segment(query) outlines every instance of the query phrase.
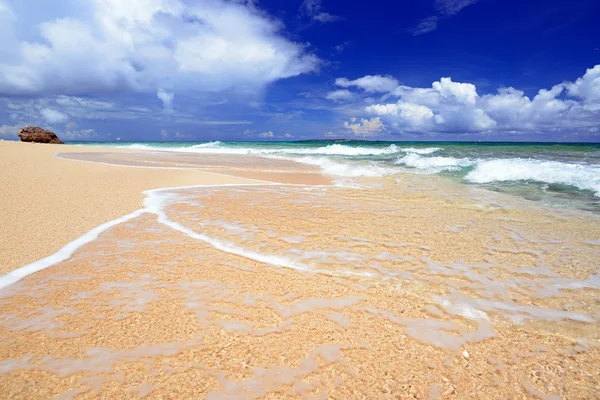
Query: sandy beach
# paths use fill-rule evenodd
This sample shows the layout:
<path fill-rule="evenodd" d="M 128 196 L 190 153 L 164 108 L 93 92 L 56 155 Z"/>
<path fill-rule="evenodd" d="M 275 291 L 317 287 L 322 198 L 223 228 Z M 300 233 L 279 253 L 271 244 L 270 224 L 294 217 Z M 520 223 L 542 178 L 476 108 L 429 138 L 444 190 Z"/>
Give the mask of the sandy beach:
<path fill-rule="evenodd" d="M 118 167 L 96 163 L 77 162 L 54 157 L 54 153 L 104 153 L 107 149 L 64 145 L 45 145 L 4 141 L 0 141 L 0 158 L 2 195 L 0 199 L 0 213 L 2 217 L 0 233 L 0 276 L 17 268 L 54 253 L 66 244 L 99 225 L 142 208 L 143 190 L 177 186 L 246 183 L 257 183 L 251 179 L 238 178 L 230 175 L 249 175 L 248 171 L 224 171 L 229 175 L 200 170 L 201 166 L 194 170 L 170 169 L 146 169 Z M 256 173 L 254 178 L 280 180 L 280 174 Z M 132 153 L 126 150 L 110 149 L 111 153 Z"/>
<path fill-rule="evenodd" d="M 460 185 L 437 177 L 400 175 L 378 178 L 360 178 L 335 184 L 308 165 L 238 156 L 222 157 L 143 153 L 61 146 L 28 145 L 2 142 L 3 225 L 1 258 L 6 271 L 45 256 L 95 226 L 143 207 L 147 211 L 101 233 L 97 239 L 79 248 L 70 258 L 32 275 L 0 291 L 0 391 L 11 398 L 207 398 L 211 399 L 290 398 L 426 398 L 430 399 L 505 398 L 597 398 L 600 387 L 600 328 L 597 215 L 548 208 L 509 196 Z M 236 185 L 157 190 L 142 194 L 143 190 L 188 185 L 225 184 Z"/>

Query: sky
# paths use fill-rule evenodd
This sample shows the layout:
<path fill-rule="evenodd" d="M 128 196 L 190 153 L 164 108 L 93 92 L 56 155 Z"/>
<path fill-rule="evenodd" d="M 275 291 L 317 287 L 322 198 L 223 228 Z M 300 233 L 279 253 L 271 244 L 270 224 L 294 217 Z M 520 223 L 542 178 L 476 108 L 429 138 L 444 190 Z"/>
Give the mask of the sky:
<path fill-rule="evenodd" d="M 600 0 L 399 0 L 395 1 L 281 0 L 0 0 L 0 139 L 16 139 L 19 127 L 34 125 L 53 130 L 65 141 L 217 141 L 288 140 L 347 138 L 363 140 L 455 141 L 600 141 Z"/>

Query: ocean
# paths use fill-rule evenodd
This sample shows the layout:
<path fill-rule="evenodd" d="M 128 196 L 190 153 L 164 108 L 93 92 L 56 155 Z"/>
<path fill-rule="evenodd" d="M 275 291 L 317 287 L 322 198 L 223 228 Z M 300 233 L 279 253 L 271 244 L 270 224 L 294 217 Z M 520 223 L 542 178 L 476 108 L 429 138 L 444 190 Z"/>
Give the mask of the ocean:
<path fill-rule="evenodd" d="M 384 142 L 331 140 L 326 141 L 272 142 L 74 142 L 70 144 L 205 154 L 247 154 L 279 159 L 287 159 L 320 167 L 324 174 L 343 177 L 384 176 L 404 173 L 434 175 L 441 175 L 456 182 L 514 195 L 553 206 L 573 208 L 600 213 L 600 143 L 512 143 L 490 142 Z"/>

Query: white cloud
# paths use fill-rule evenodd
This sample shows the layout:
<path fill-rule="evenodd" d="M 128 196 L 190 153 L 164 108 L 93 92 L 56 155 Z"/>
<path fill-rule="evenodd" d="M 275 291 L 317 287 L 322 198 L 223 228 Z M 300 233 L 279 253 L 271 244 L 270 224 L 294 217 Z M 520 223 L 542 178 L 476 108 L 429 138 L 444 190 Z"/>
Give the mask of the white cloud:
<path fill-rule="evenodd" d="M 436 30 L 440 21 L 458 14 L 461 10 L 480 1 L 481 0 L 435 0 L 434 7 L 436 10 L 436 14 L 422 19 L 409 31 L 415 36 L 425 34 Z"/>
<path fill-rule="evenodd" d="M 423 19 L 419 21 L 415 27 L 410 31 L 414 36 L 418 36 L 424 34 L 434 31 L 437 27 L 439 18 L 436 16 L 432 16 Z"/>
<path fill-rule="evenodd" d="M 436 0 L 434 5 L 437 10 L 441 14 L 445 16 L 452 16 L 458 14 L 462 9 L 466 7 L 475 4 L 481 0 Z"/>
<path fill-rule="evenodd" d="M 518 132 L 572 131 L 580 129 L 587 131 L 600 123 L 600 64 L 586 71 L 584 76 L 575 81 L 558 84 L 548 90 L 542 89 L 531 99 L 522 91 L 512 88 L 501 88 L 494 94 L 479 95 L 474 84 L 455 82 L 450 78 L 443 78 L 433 83 L 431 88 L 414 88 L 406 86 L 399 86 L 389 94 L 398 99 L 394 102 L 370 105 L 364 109 L 366 113 L 380 117 L 398 132 L 410 131 L 419 133 L 440 132 L 456 133 L 505 131 Z"/>
<path fill-rule="evenodd" d="M 584 75 L 573 83 L 566 83 L 565 86 L 570 96 L 581 98 L 588 104 L 596 103 L 600 103 L 600 65 L 596 65 L 595 67 L 588 69 Z"/>
<path fill-rule="evenodd" d="M 412 103 L 408 103 L 400 100 L 397 104 L 372 105 L 364 109 L 369 113 L 383 116 L 387 115 L 392 116 L 397 116 L 408 122 L 412 127 L 421 127 L 425 128 L 431 125 L 434 118 L 434 114 L 432 110 L 426 106 Z"/>
<path fill-rule="evenodd" d="M 11 18 L 14 18 L 14 13 L 13 13 L 11 8 L 2 0 L 0 0 L 0 14 L 3 14 Z"/>
<path fill-rule="evenodd" d="M 381 131 L 384 125 L 379 117 L 368 119 L 364 119 L 364 118 L 359 121 L 358 122 L 356 118 L 352 118 L 350 122 L 344 122 L 344 127 L 349 130 L 353 132 L 357 136 L 371 136 Z"/>
<path fill-rule="evenodd" d="M 189 134 L 177 132 L 175 134 L 175 138 L 178 139 L 191 139 L 192 136 Z"/>
<path fill-rule="evenodd" d="M 329 92 L 325 95 L 325 98 L 329 100 L 336 101 L 347 101 L 352 100 L 355 96 L 355 94 L 346 89 L 341 89 L 343 90 L 337 90 Z"/>
<path fill-rule="evenodd" d="M 313 15 L 313 19 L 322 23 L 325 23 L 338 21 L 342 19 L 341 17 L 333 15 L 329 13 L 325 12 L 321 12 L 314 16 Z"/>
<path fill-rule="evenodd" d="M 368 75 L 361 78 L 350 80 L 346 78 L 340 78 L 336 79 L 335 84 L 338 86 L 346 88 L 351 87 L 357 87 L 367 92 L 388 92 L 392 91 L 398 87 L 399 83 L 395 78 L 388 76 L 373 75 Z"/>
<path fill-rule="evenodd" d="M 160 134 L 160 136 L 164 139 L 168 138 L 169 135 L 167 130 L 165 129 L 161 129 Z"/>
<path fill-rule="evenodd" d="M 434 107 L 438 105 L 440 100 L 440 94 L 435 90 L 431 88 L 414 88 L 406 86 L 400 86 L 390 93 L 398 97 L 402 97 L 402 99 L 408 102 L 425 105 L 430 107 Z"/>
<path fill-rule="evenodd" d="M 163 108 L 167 111 L 172 110 L 172 105 L 174 98 L 174 93 L 165 91 L 161 88 L 159 88 L 157 92 L 157 96 L 159 100 L 160 99 L 163 104 Z"/>
<path fill-rule="evenodd" d="M 306 15 L 312 19 L 322 23 L 334 22 L 342 19 L 342 18 L 323 11 L 322 0 L 304 0 L 301 6 L 301 12 Z"/>
<path fill-rule="evenodd" d="M 334 47 L 335 52 L 339 54 L 341 54 L 347 47 L 351 45 L 351 43 L 350 41 L 346 41 L 344 42 L 339 44 Z"/>
<path fill-rule="evenodd" d="M 0 45 L 7 54 L 14 54 L 14 57 L 0 57 L 0 94 L 79 94 L 97 91 L 121 91 L 125 90 L 155 92 L 161 87 L 202 91 L 217 91 L 229 89 L 256 90 L 273 81 L 317 70 L 319 62 L 317 57 L 307 53 L 303 45 L 288 40 L 282 33 L 283 25 L 250 4 L 220 0 L 197 2 L 185 2 L 181 0 L 138 0 L 134 2 L 115 0 L 92 0 L 82 3 L 81 7 L 69 7 L 70 0 L 54 0 L 53 7 L 70 12 L 58 18 L 50 16 L 40 24 L 32 21 L 28 26 L 27 12 L 30 8 L 45 4 L 45 0 L 32 0 L 26 4 L 16 3 L 13 11 L 20 22 L 17 30 L 16 19 L 9 21 L 4 17 Z M 33 40 L 30 33 L 38 30 L 40 39 Z"/>
<path fill-rule="evenodd" d="M 190 121 L 185 121 L 187 122 L 192 122 L 199 125 L 243 125 L 252 124 L 253 122 L 254 121 L 246 120 L 202 120 L 194 119 Z"/>
<path fill-rule="evenodd" d="M 272 138 L 274 137 L 274 133 L 271 131 L 266 131 L 268 132 L 263 132 L 258 135 L 259 136 L 263 138 Z"/>
<path fill-rule="evenodd" d="M 98 137 L 94 129 L 82 129 L 78 130 L 68 130 L 62 133 L 59 133 L 58 136 L 63 140 L 75 141 L 82 140 L 88 140 L 93 139 Z"/>
<path fill-rule="evenodd" d="M 49 123 L 60 122 L 64 119 L 59 114 L 65 115 L 69 118 L 76 119 L 93 119 L 97 120 L 134 119 L 142 115 L 145 117 L 155 117 L 156 113 L 142 107 L 129 107 L 112 102 L 73 96 L 50 96 L 31 99 L 15 98 L 10 98 L 0 99 L 0 107 L 4 106 L 15 115 L 17 119 L 29 119 L 27 120 L 39 119 Z M 42 114 L 42 109 L 49 109 L 53 111 L 44 111 Z"/>
<path fill-rule="evenodd" d="M 3 124 L 5 125 L 0 126 L 0 137 L 16 137 L 21 126 L 15 125 L 14 126 Z"/>
<path fill-rule="evenodd" d="M 55 100 L 56 102 L 63 110 L 71 115 L 83 117 L 92 112 L 102 112 L 113 111 L 117 108 L 115 104 L 111 102 L 80 97 L 72 96 L 57 96 Z"/>
<path fill-rule="evenodd" d="M 302 11 L 309 15 L 314 15 L 318 13 L 321 9 L 322 7 L 321 0 L 304 0 L 301 5 L 301 7 Z"/>
<path fill-rule="evenodd" d="M 439 82 L 434 82 L 432 86 L 434 90 L 438 92 L 443 99 L 452 99 L 452 100 L 462 104 L 475 104 L 476 100 L 478 96 L 475 85 L 468 83 L 463 83 L 453 82 L 451 78 L 441 78 Z"/>
<path fill-rule="evenodd" d="M 282 137 L 287 138 L 291 138 L 294 136 L 292 135 L 288 133 L 287 133 Z"/>
<path fill-rule="evenodd" d="M 44 119 L 48 124 L 54 124 L 63 123 L 67 121 L 69 117 L 65 114 L 59 111 L 49 108 L 44 108 L 40 110 L 40 113 Z"/>

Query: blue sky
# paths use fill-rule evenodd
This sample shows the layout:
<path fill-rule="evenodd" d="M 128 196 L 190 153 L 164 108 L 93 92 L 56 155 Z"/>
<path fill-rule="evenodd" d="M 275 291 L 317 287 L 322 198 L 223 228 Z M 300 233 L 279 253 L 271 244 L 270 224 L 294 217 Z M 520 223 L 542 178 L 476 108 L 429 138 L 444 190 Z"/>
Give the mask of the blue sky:
<path fill-rule="evenodd" d="M 531 0 L 527 1 L 487 0 L 430 0 L 353 2 L 326 0 L 237 0 L 85 0 L 0 0 L 0 138 L 15 138 L 19 127 L 30 124 L 48 127 L 67 140 L 296 140 L 314 138 L 339 138 L 405 140 L 600 141 L 600 3 L 596 0 Z"/>

